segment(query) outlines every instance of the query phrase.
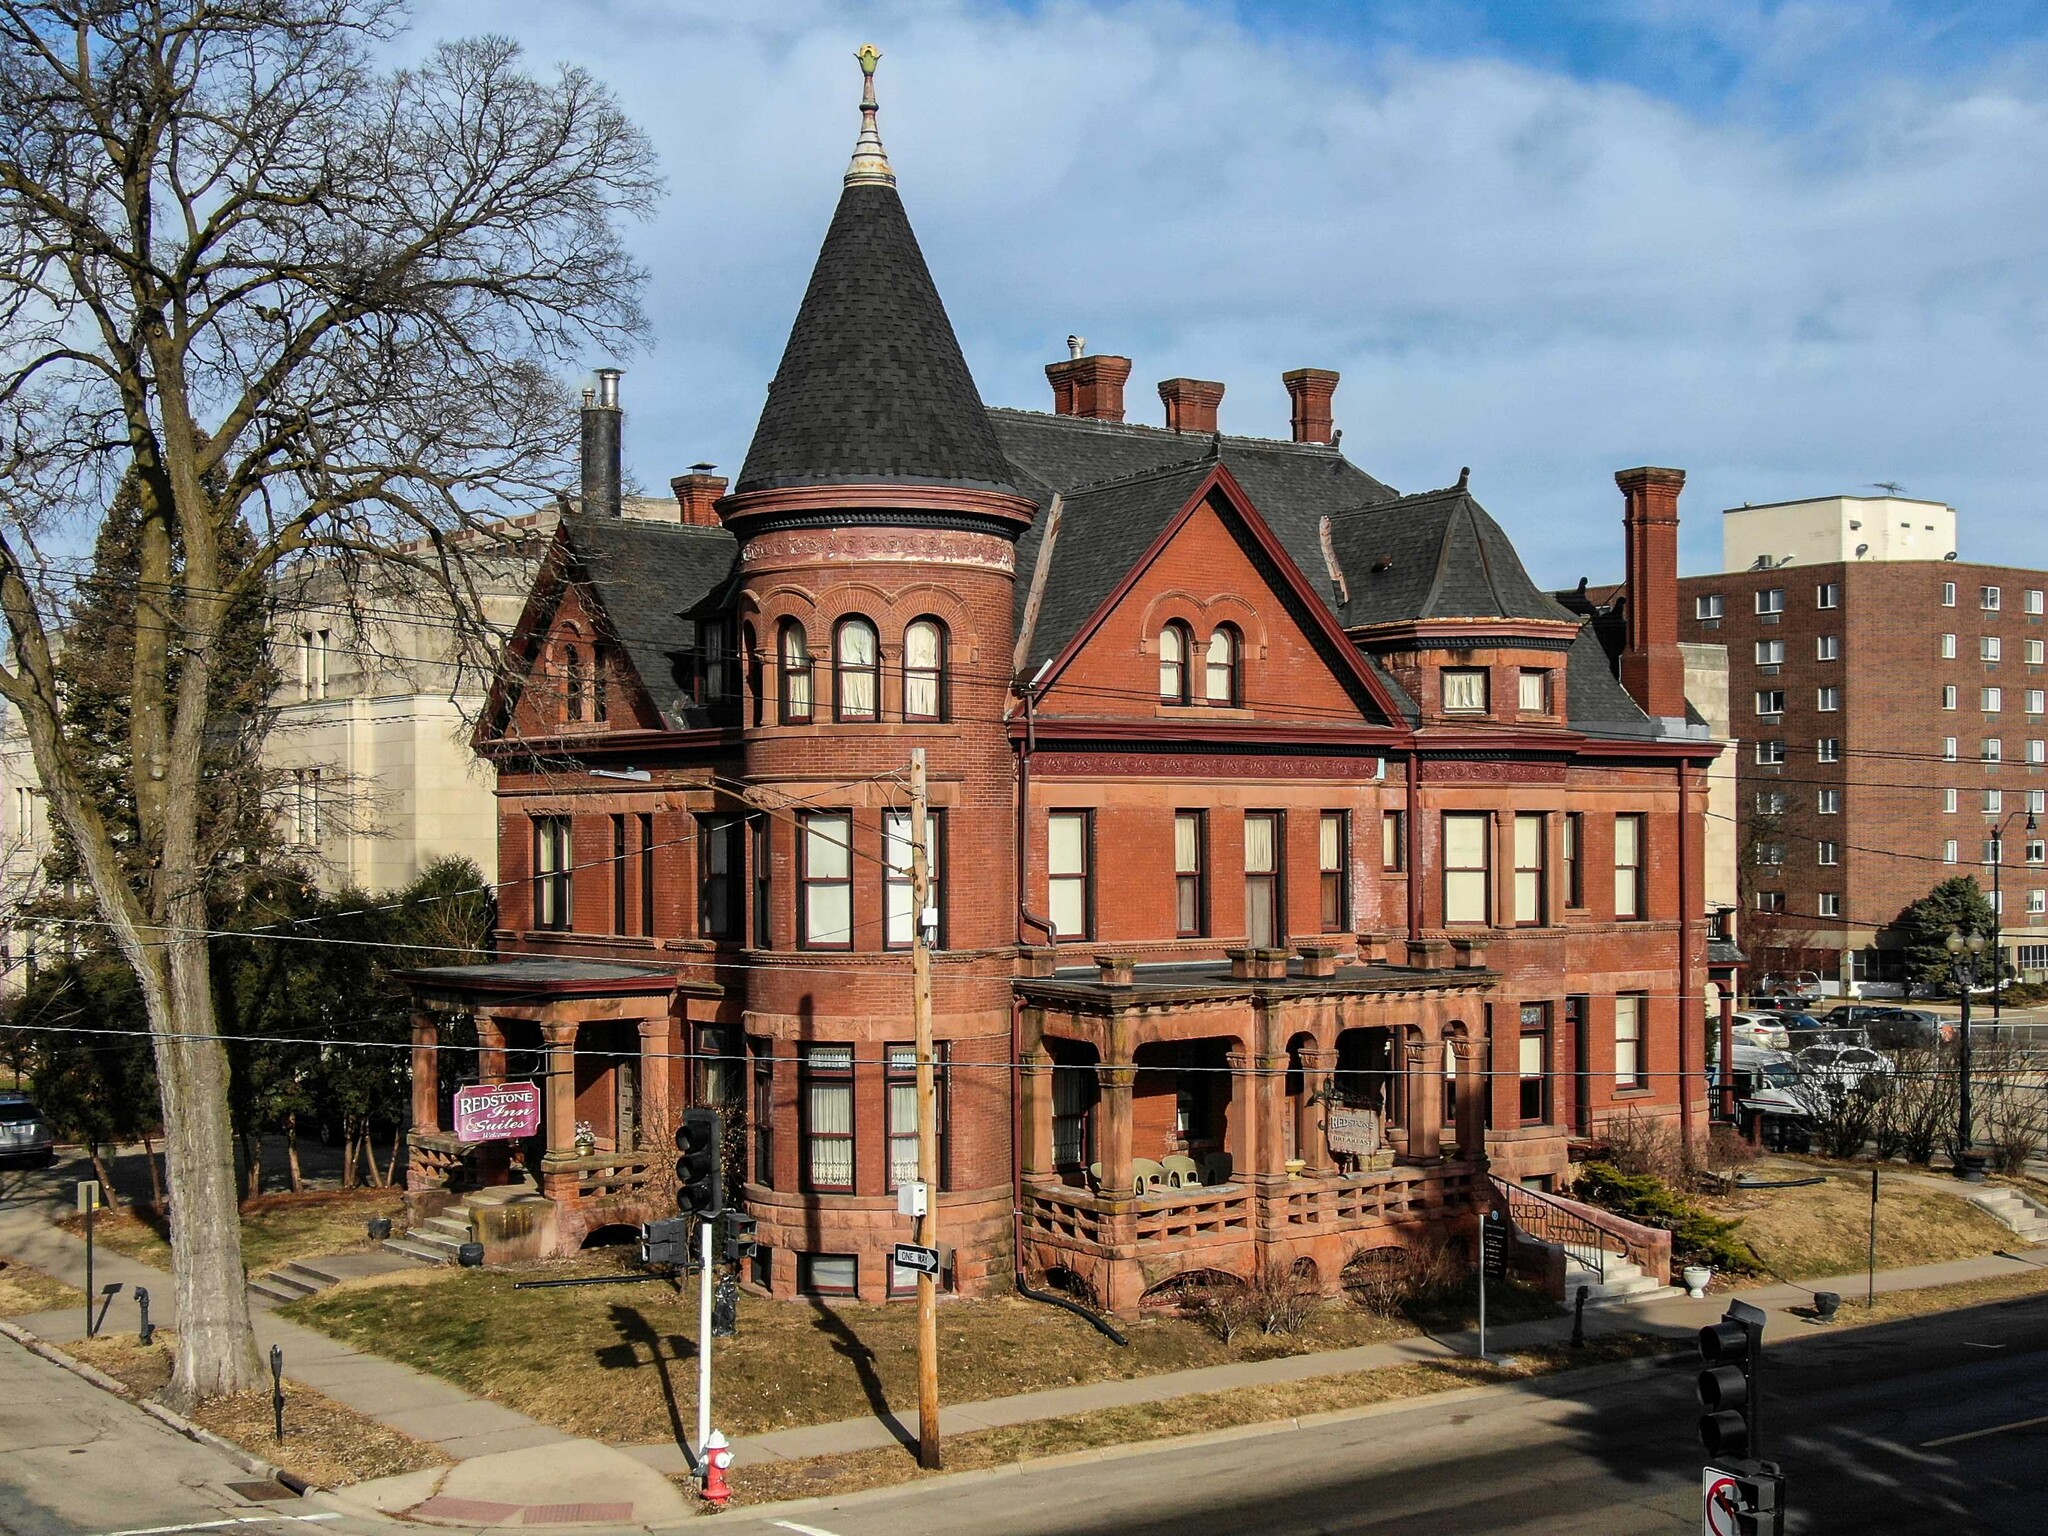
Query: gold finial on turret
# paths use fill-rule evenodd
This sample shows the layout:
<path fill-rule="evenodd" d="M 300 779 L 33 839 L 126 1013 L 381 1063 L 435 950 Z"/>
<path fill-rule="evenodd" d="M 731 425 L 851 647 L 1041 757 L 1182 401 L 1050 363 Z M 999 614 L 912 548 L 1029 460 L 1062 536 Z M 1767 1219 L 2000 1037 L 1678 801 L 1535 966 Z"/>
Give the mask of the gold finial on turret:
<path fill-rule="evenodd" d="M 879 135 L 877 120 L 878 108 L 874 86 L 875 69 L 882 55 L 875 45 L 867 42 L 855 54 L 863 74 L 862 127 L 844 182 L 848 186 L 864 184 L 895 186 L 895 178 Z"/>

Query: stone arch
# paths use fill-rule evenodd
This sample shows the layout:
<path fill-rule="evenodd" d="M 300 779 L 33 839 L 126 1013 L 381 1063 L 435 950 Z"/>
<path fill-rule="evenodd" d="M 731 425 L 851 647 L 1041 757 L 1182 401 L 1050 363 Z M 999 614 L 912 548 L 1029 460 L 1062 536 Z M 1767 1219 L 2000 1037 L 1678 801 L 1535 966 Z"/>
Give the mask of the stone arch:
<path fill-rule="evenodd" d="M 1205 1292 L 1218 1286 L 1241 1284 L 1241 1277 L 1214 1267 L 1192 1265 L 1164 1278 L 1153 1281 L 1139 1297 L 1138 1311 L 1182 1310 L 1190 1305 L 1197 1293 Z"/>
<path fill-rule="evenodd" d="M 639 1226 L 616 1222 L 595 1226 L 583 1236 L 578 1247 L 582 1250 L 636 1244 L 639 1240 Z"/>

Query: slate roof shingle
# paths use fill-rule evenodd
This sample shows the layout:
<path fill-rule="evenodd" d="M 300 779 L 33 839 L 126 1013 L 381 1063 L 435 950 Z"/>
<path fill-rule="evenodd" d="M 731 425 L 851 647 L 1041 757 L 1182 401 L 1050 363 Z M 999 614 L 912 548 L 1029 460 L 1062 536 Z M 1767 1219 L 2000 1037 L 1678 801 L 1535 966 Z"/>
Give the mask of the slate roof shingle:
<path fill-rule="evenodd" d="M 1572 622 L 1576 618 L 1531 582 L 1508 536 L 1469 492 L 1456 487 L 1415 494 L 1338 514 L 1332 518 L 1331 538 L 1347 580 L 1351 600 L 1340 610 L 1347 627 L 1426 619 L 1487 617 Z"/>
<path fill-rule="evenodd" d="M 734 492 L 835 483 L 943 483 L 983 489 L 1011 490 L 1010 471 L 895 188 L 858 183 L 845 188 L 820 252 Z"/>

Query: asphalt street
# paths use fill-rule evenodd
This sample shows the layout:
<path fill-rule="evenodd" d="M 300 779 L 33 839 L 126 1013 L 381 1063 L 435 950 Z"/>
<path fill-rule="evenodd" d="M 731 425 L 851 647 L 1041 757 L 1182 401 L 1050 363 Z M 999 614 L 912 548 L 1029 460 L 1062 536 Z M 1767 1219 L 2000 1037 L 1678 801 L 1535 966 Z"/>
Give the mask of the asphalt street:
<path fill-rule="evenodd" d="M 836 1536 L 900 1536 L 908 1531 L 990 1536 L 1029 1531 L 1054 1536 L 1189 1536 L 1222 1531 L 1278 1536 L 1384 1531 L 1596 1536 L 1699 1532 L 1701 1520 L 1692 1362 L 1647 1369 L 1589 1390 L 1554 1384 L 1384 1413 L 1347 1422 L 1069 1466 L 927 1484 L 761 1519 L 728 1522 L 753 1536 L 796 1531 Z M 1763 1411 L 1764 1450 L 1788 1474 L 1789 1532 L 2024 1536 L 2048 1533 L 2048 1298 L 1863 1329 L 1825 1333 L 1770 1348 Z"/>

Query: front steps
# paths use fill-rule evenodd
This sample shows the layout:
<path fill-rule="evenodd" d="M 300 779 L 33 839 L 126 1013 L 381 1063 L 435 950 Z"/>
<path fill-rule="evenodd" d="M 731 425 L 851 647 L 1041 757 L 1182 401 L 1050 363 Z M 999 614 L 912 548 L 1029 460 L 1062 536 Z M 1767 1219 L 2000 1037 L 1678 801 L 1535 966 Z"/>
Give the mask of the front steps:
<path fill-rule="evenodd" d="M 1588 1288 L 1588 1305 L 1619 1300 L 1647 1300 L 1684 1294 L 1680 1288 L 1660 1284 L 1624 1255 L 1610 1251 L 1596 1251 L 1578 1244 L 1564 1244 L 1567 1257 L 1565 1279 L 1565 1301 L 1568 1306 L 1575 1304 L 1579 1287 Z"/>
<path fill-rule="evenodd" d="M 476 1240 L 472 1214 L 474 1207 L 533 1197 L 538 1192 L 531 1180 L 525 1180 L 469 1191 L 462 1199 L 402 1235 L 386 1239 L 381 1246 L 389 1251 L 423 1263 L 450 1264 L 458 1262 L 460 1245 Z"/>
<path fill-rule="evenodd" d="M 1988 1185 L 1969 1192 L 1966 1197 L 1970 1202 L 1988 1213 L 2030 1245 L 2048 1243 L 2048 1208 L 2010 1186 Z"/>

